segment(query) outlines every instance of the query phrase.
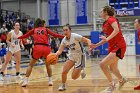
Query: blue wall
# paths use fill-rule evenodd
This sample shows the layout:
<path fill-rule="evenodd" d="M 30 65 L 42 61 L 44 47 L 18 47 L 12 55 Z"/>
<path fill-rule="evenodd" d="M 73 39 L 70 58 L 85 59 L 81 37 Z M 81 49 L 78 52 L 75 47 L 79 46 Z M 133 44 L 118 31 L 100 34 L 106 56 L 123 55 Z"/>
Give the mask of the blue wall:
<path fill-rule="evenodd" d="M 137 31 L 135 31 L 135 39 L 136 43 L 135 41 L 136 47 L 136 55 L 140 55 L 140 44 L 138 44 L 138 38 Z"/>
<path fill-rule="evenodd" d="M 91 42 L 93 43 L 97 43 L 102 40 L 99 38 L 100 34 L 100 32 L 98 31 L 94 31 L 92 32 L 91 33 Z M 101 50 L 100 51 L 100 54 L 103 55 L 107 55 L 108 53 L 108 43 L 106 43 L 96 48 L 97 49 Z"/>

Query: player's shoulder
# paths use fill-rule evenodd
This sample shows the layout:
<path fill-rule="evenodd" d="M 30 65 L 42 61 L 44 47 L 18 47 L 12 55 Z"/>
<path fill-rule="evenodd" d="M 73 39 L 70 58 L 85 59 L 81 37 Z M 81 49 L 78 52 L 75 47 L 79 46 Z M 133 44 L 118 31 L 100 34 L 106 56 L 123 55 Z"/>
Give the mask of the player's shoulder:
<path fill-rule="evenodd" d="M 115 17 L 111 16 L 108 18 L 108 21 L 116 21 L 117 19 Z"/>

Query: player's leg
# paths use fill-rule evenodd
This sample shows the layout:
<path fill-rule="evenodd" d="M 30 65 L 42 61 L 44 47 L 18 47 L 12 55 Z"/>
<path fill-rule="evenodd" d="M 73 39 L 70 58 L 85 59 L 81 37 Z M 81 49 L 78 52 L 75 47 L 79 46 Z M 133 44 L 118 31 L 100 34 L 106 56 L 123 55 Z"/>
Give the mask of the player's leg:
<path fill-rule="evenodd" d="M 66 89 L 65 86 L 66 81 L 67 79 L 67 75 L 69 71 L 74 65 L 75 63 L 73 61 L 69 60 L 67 60 L 63 67 L 62 76 L 61 75 L 62 79 L 62 83 L 59 87 L 59 91 L 62 91 Z"/>
<path fill-rule="evenodd" d="M 47 62 L 45 62 L 45 66 L 46 66 L 47 74 L 48 74 L 48 85 L 51 86 L 53 85 L 53 82 L 52 82 L 52 68 L 51 68 L 51 64 L 48 64 Z M 49 46 L 44 46 L 44 48 L 43 49 L 44 51 L 42 51 L 45 54 L 43 56 L 45 59 L 50 54 L 51 51 L 51 48 Z M 44 52 L 45 51 L 45 52 Z M 46 61 L 46 60 L 45 60 Z"/>
<path fill-rule="evenodd" d="M 109 67 L 113 62 L 114 64 L 114 58 L 116 57 L 116 53 L 110 53 L 101 61 L 100 66 L 102 70 L 107 78 L 109 82 L 109 87 L 108 87 L 104 90 L 107 92 L 112 92 L 115 88 L 115 84 L 112 78 L 111 73 Z"/>
<path fill-rule="evenodd" d="M 32 71 L 32 69 L 37 60 L 32 58 L 33 59 L 31 59 L 26 72 L 26 76 L 20 83 L 22 87 L 25 87 L 28 83 L 28 79 Z"/>
<path fill-rule="evenodd" d="M 16 62 L 16 83 L 18 83 L 22 78 L 22 76 L 20 74 L 20 69 L 21 57 L 21 51 L 18 51 L 14 53 L 14 57 Z"/>
<path fill-rule="evenodd" d="M 21 51 L 18 51 L 14 53 L 14 57 L 16 62 L 16 75 L 17 77 L 20 73 L 20 68 L 21 56 Z"/>
<path fill-rule="evenodd" d="M 0 80 L 3 80 L 4 72 L 5 71 L 8 64 L 11 59 L 12 55 L 12 54 L 9 50 L 6 55 L 6 57 L 5 61 L 2 66 L 0 76 Z"/>
<path fill-rule="evenodd" d="M 72 73 L 72 79 L 74 79 L 74 80 L 78 78 L 79 78 L 80 74 L 82 79 L 86 76 L 86 75 L 84 71 L 86 59 L 86 57 L 83 53 L 83 55 L 77 55 L 77 62 L 75 63 L 75 67 Z M 81 71 L 82 71 L 82 72 L 81 73 Z"/>

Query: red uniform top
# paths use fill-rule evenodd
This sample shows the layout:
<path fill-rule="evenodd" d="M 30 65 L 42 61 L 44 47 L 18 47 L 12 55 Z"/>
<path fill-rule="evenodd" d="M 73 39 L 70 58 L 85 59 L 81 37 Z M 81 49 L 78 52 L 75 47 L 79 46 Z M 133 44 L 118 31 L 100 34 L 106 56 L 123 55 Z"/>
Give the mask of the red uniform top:
<path fill-rule="evenodd" d="M 39 44 L 37 43 L 42 44 L 48 44 L 48 34 L 49 34 L 55 37 L 61 38 L 65 37 L 63 35 L 57 34 L 53 32 L 49 29 L 44 27 L 39 27 L 31 30 L 27 33 L 17 38 L 20 39 L 27 38 L 28 37 L 32 35 L 33 35 L 34 40 L 34 44 Z"/>
<path fill-rule="evenodd" d="M 126 44 L 123 36 L 122 33 L 119 22 L 118 21 L 115 17 L 111 16 L 112 17 L 109 17 L 107 21 L 105 21 L 102 27 L 103 31 L 107 37 L 108 36 L 111 35 L 111 34 L 114 30 L 112 26 L 110 25 L 114 22 L 117 22 L 119 30 L 119 33 L 110 40 L 108 41 L 109 49 L 114 48 L 112 47 L 116 48 L 115 47 L 121 48 L 126 47 Z"/>
<path fill-rule="evenodd" d="M 4 41 L 8 38 L 7 37 L 6 34 L 2 34 L 1 36 L 1 40 Z"/>
<path fill-rule="evenodd" d="M 140 41 L 140 27 L 137 31 L 138 39 L 139 43 Z"/>

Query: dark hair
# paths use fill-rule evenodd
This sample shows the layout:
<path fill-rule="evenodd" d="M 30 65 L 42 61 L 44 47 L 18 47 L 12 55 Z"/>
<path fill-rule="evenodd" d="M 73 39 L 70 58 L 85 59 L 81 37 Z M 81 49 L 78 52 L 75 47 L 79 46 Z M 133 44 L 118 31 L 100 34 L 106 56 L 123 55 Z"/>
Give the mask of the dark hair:
<path fill-rule="evenodd" d="M 69 24 L 65 24 L 67 25 L 64 25 L 64 27 L 68 27 L 70 31 L 71 29 L 71 28 Z"/>
<path fill-rule="evenodd" d="M 138 23 L 139 25 L 140 23 L 140 19 L 137 19 Z"/>
<path fill-rule="evenodd" d="M 105 6 L 104 8 L 103 6 L 103 10 L 105 13 L 106 11 L 109 16 L 114 16 L 115 14 L 115 9 L 113 7 L 109 6 Z"/>
<path fill-rule="evenodd" d="M 43 23 L 41 19 L 39 18 L 37 18 L 34 24 L 34 28 L 41 27 L 43 27 Z"/>
<path fill-rule="evenodd" d="M 44 20 L 42 20 L 42 24 L 45 24 L 47 22 Z"/>

